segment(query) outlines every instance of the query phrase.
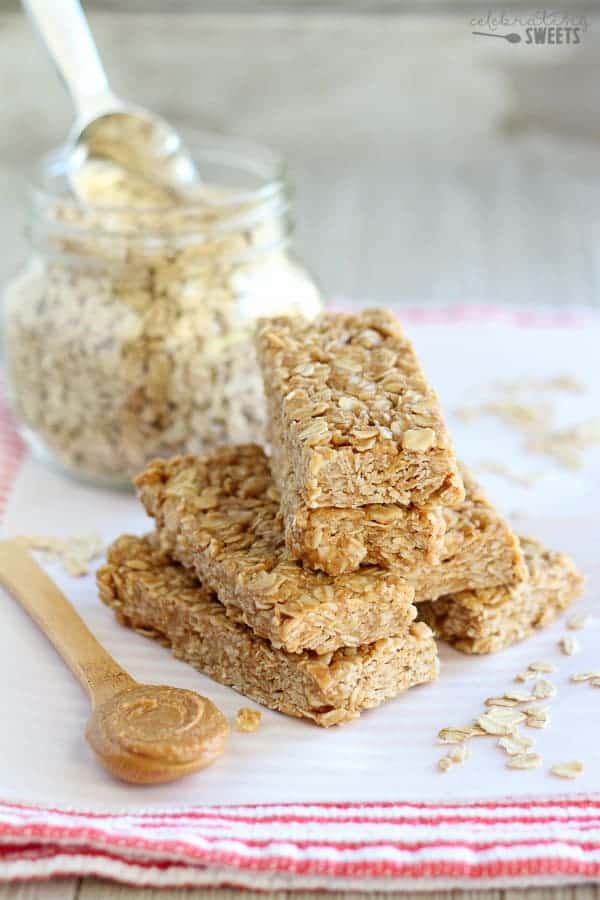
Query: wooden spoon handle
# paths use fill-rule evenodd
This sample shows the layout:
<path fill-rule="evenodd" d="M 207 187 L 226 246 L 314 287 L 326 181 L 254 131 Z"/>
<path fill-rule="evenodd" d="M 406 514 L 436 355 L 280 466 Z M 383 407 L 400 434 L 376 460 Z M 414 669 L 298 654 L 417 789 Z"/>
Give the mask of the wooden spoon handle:
<path fill-rule="evenodd" d="M 58 587 L 45 573 L 25 549 L 15 541 L 0 541 L 0 581 L 21 604 L 46 635 L 90 696 L 95 706 L 112 696 L 137 684 L 102 647 Z"/>

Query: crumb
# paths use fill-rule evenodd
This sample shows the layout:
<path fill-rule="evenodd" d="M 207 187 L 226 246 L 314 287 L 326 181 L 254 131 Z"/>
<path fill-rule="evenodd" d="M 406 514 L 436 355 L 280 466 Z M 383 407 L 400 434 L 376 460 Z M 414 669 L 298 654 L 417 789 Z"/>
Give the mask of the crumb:
<path fill-rule="evenodd" d="M 255 732 L 258 728 L 263 714 L 259 711 L 243 707 L 238 710 L 234 722 L 234 726 L 237 731 L 249 733 Z"/>

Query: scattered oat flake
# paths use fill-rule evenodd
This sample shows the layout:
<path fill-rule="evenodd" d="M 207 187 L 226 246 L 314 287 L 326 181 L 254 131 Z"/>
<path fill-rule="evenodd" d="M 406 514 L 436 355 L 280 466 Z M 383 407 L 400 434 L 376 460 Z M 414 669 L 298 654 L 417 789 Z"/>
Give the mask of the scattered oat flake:
<path fill-rule="evenodd" d="M 576 683 L 579 682 L 591 681 L 597 678 L 600 679 L 600 672 L 587 672 L 583 673 L 576 673 L 571 676 L 571 681 Z"/>
<path fill-rule="evenodd" d="M 453 748 L 447 755 L 451 759 L 453 763 L 459 764 L 464 762 L 468 759 L 470 755 L 470 751 L 467 745 L 464 743 Z"/>
<path fill-rule="evenodd" d="M 500 738 L 496 744 L 499 748 L 504 750 L 508 755 L 513 756 L 521 754 L 530 749 L 533 745 L 533 740 L 530 738 L 517 732 Z"/>
<path fill-rule="evenodd" d="M 505 692 L 503 696 L 507 699 L 512 700 L 518 703 L 528 702 L 534 698 L 530 691 L 509 691 Z"/>
<path fill-rule="evenodd" d="M 441 758 L 438 762 L 438 767 L 443 771 L 447 771 L 452 766 L 456 764 L 460 764 L 466 761 L 470 755 L 469 749 L 463 742 L 450 750 L 447 755 Z"/>
<path fill-rule="evenodd" d="M 258 729 L 262 716 L 260 711 L 248 708 L 240 708 L 237 712 L 234 722 L 235 729 L 240 732 L 254 732 Z"/>
<path fill-rule="evenodd" d="M 481 416 L 493 416 L 499 419 L 507 425 L 527 432 L 550 426 L 553 416 L 553 411 L 550 404 L 538 401 L 534 404 L 513 398 L 506 399 L 489 399 L 477 405 L 459 407 L 455 413 L 466 422 Z"/>
<path fill-rule="evenodd" d="M 573 393 L 577 393 L 581 394 L 586 392 L 587 388 L 586 384 L 572 374 L 564 373 L 546 380 L 546 387 L 551 390 L 563 391 Z"/>
<path fill-rule="evenodd" d="M 66 572 L 75 577 L 80 577 L 88 574 L 91 562 L 103 552 L 104 544 L 100 536 L 95 532 L 62 538 L 38 535 L 21 535 L 16 539 L 18 543 L 27 548 L 44 554 L 47 561 L 60 560 Z"/>
<path fill-rule="evenodd" d="M 471 725 L 461 726 L 452 726 L 441 729 L 438 735 L 439 740 L 443 743 L 452 744 L 459 744 L 473 737 L 481 736 L 486 733 L 475 723 Z"/>
<path fill-rule="evenodd" d="M 535 679 L 537 677 L 537 673 L 532 670 L 526 670 L 519 673 L 515 676 L 515 681 L 522 683 L 531 680 Z"/>
<path fill-rule="evenodd" d="M 524 721 L 526 717 L 524 713 L 518 710 L 499 707 L 491 707 L 489 711 L 478 719 L 478 723 L 483 730 L 489 734 L 496 735 L 507 735 L 512 733 L 518 724 Z"/>
<path fill-rule="evenodd" d="M 533 706 L 535 707 L 529 707 L 526 711 L 526 724 L 528 727 L 541 729 L 546 727 L 550 721 L 549 710 L 545 707 Z"/>
<path fill-rule="evenodd" d="M 581 648 L 579 643 L 576 639 L 572 637 L 566 636 L 559 641 L 559 647 L 562 653 L 567 656 L 572 656 L 579 652 Z"/>
<path fill-rule="evenodd" d="M 534 699 L 538 700 L 549 699 L 555 696 L 556 692 L 556 688 L 552 683 L 545 679 L 539 679 L 535 684 L 532 692 Z"/>
<path fill-rule="evenodd" d="M 561 778 L 572 779 L 579 777 L 584 773 L 584 764 L 580 761 L 573 761 L 556 764 L 551 767 L 551 773 Z"/>
<path fill-rule="evenodd" d="M 576 470 L 582 468 L 584 457 L 584 451 L 600 444 L 600 418 L 590 418 L 567 428 L 555 430 L 543 430 L 530 436 L 525 447 L 532 452 L 548 456 L 554 459 L 554 461 L 566 468 Z"/>
<path fill-rule="evenodd" d="M 508 708 L 513 707 L 518 705 L 519 701 L 505 696 L 499 697 L 490 697 L 485 700 L 485 705 L 489 707 L 503 707 Z M 528 699 L 532 699 L 529 696 Z"/>
<path fill-rule="evenodd" d="M 516 485 L 526 488 L 532 488 L 542 475 L 538 472 L 534 472 L 522 474 L 515 471 L 506 465 L 492 460 L 482 460 L 477 467 L 481 472 L 485 472 L 499 476 Z"/>
<path fill-rule="evenodd" d="M 528 717 L 526 720 L 526 726 L 530 728 L 541 729 L 546 728 L 549 723 L 549 719 L 547 715 L 543 717 Z"/>
<path fill-rule="evenodd" d="M 509 723 L 518 722 L 519 719 L 522 719 L 522 714 L 520 710 L 496 708 L 489 711 L 486 715 L 499 721 Z"/>
<path fill-rule="evenodd" d="M 570 618 L 567 622 L 567 628 L 571 630 L 581 630 L 587 627 L 590 621 L 590 617 L 587 615 L 578 615 Z"/>
<path fill-rule="evenodd" d="M 64 567 L 67 573 L 75 577 L 81 577 L 88 574 L 89 569 L 87 560 L 70 555 L 64 556 Z"/>
<path fill-rule="evenodd" d="M 551 673 L 555 672 L 556 667 L 553 663 L 545 661 L 534 661 L 528 665 L 528 669 L 536 673 Z"/>
<path fill-rule="evenodd" d="M 549 711 L 549 707 L 536 704 L 524 708 L 523 712 L 527 715 L 543 715 Z"/>
<path fill-rule="evenodd" d="M 483 416 L 494 416 L 523 438 L 523 445 L 526 450 L 552 458 L 558 464 L 571 469 L 579 469 L 583 465 L 585 452 L 589 448 L 600 444 L 600 418 L 590 418 L 565 428 L 556 428 L 557 407 L 554 395 L 559 392 L 582 393 L 586 388 L 571 374 L 542 379 L 521 379 L 510 382 L 491 382 L 482 401 L 459 408 L 455 411 L 459 417 L 468 422 Z M 540 475 L 520 475 L 501 462 L 492 461 L 479 466 L 525 487 L 530 487 Z"/>
<path fill-rule="evenodd" d="M 591 679 L 590 684 L 594 687 L 596 688 L 600 688 L 600 677 L 596 677 L 596 678 Z"/>
<path fill-rule="evenodd" d="M 537 768 L 542 764 L 542 756 L 536 752 L 525 752 L 513 755 L 507 760 L 506 765 L 507 767 L 515 769 L 526 769 Z"/>
<path fill-rule="evenodd" d="M 529 376 L 512 379 L 499 379 L 493 382 L 491 386 L 497 390 L 512 395 L 518 395 L 524 392 L 544 392 L 549 391 L 553 392 L 584 393 L 587 389 L 586 384 L 571 373 L 560 373 L 554 376 L 545 377 Z"/>

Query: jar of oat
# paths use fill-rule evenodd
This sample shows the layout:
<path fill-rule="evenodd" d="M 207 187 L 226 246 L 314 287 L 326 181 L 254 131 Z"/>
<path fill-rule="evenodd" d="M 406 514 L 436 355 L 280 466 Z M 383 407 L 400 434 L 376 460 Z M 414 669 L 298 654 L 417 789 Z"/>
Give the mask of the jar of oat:
<path fill-rule="evenodd" d="M 76 174 L 68 172 L 66 152 L 60 149 L 41 161 L 32 190 L 31 258 L 6 290 L 4 308 L 4 347 L 10 399 L 26 438 L 35 451 L 79 478 L 112 485 L 128 484 L 150 458 L 185 452 L 196 453 L 225 442 L 261 441 L 263 434 L 263 397 L 252 344 L 253 323 L 261 315 L 317 312 L 321 303 L 313 280 L 291 255 L 290 195 L 279 161 L 267 150 L 224 138 L 202 139 L 184 134 L 203 181 L 176 193 L 106 162 L 88 162 Z"/>

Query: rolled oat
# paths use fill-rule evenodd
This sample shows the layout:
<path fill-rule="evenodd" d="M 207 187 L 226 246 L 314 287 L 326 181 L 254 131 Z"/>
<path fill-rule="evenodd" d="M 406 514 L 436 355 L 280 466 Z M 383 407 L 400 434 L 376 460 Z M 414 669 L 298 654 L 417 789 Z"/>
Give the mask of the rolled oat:
<path fill-rule="evenodd" d="M 525 724 L 529 727 L 539 729 L 545 728 L 550 722 L 550 717 L 548 709 L 546 707 L 534 706 L 528 708 L 524 711 L 526 715 L 526 719 Z"/>
<path fill-rule="evenodd" d="M 496 745 L 510 756 L 514 756 L 522 754 L 531 749 L 534 743 L 532 739 L 515 731 L 512 734 L 500 737 Z"/>
<path fill-rule="evenodd" d="M 481 728 L 487 733 L 493 735 L 511 735 L 519 724 L 525 721 L 526 717 L 524 713 L 518 710 L 500 707 L 492 707 L 487 713 L 480 717 L 477 721 Z"/>
<path fill-rule="evenodd" d="M 471 738 L 485 735 L 486 733 L 476 722 L 471 725 L 461 726 L 452 726 L 446 727 L 440 730 L 438 737 L 441 743 L 458 744 L 465 742 Z"/>
<path fill-rule="evenodd" d="M 590 617 L 585 614 L 579 614 L 581 615 L 574 616 L 567 620 L 567 628 L 571 630 L 582 630 L 587 627 L 590 621 Z"/>
<path fill-rule="evenodd" d="M 583 673 L 576 673 L 571 676 L 571 681 L 575 683 L 587 681 L 592 681 L 595 679 L 600 679 L 600 672 L 587 672 Z"/>
<path fill-rule="evenodd" d="M 564 655 L 571 656 L 577 654 L 581 648 L 579 642 L 575 638 L 571 637 L 565 637 L 560 640 L 559 645 L 561 651 Z"/>
<path fill-rule="evenodd" d="M 89 573 L 91 563 L 100 556 L 104 548 L 104 543 L 101 537 L 94 531 L 87 534 L 76 535 L 64 538 L 36 535 L 20 535 L 16 539 L 22 546 L 40 552 L 49 561 L 60 560 L 66 572 L 74 577 L 81 577 Z"/>
<path fill-rule="evenodd" d="M 510 756 L 506 763 L 506 766 L 513 769 L 525 769 L 538 768 L 542 762 L 542 757 L 537 752 L 525 752 Z"/>
<path fill-rule="evenodd" d="M 128 482 L 153 457 L 200 450 L 231 441 L 263 439 L 263 394 L 252 342 L 254 316 L 267 313 L 316 312 L 319 306 L 316 289 L 302 270 L 285 255 L 287 236 L 275 202 L 206 185 L 195 187 L 192 205 L 175 201 L 157 212 L 137 184 L 131 197 L 122 174 L 92 171 L 91 178 L 100 178 L 99 190 L 90 192 L 97 205 L 82 204 L 69 195 L 52 194 L 34 229 L 39 255 L 9 287 L 5 299 L 5 348 L 11 401 L 35 448 L 50 454 L 62 467 L 97 481 Z"/>
<path fill-rule="evenodd" d="M 556 688 L 552 683 L 544 679 L 539 679 L 534 686 L 532 692 L 533 698 L 537 700 L 549 699 L 556 695 Z"/>
<path fill-rule="evenodd" d="M 544 661 L 534 661 L 528 665 L 528 669 L 535 673 L 551 673 L 555 672 L 556 668 L 554 664 L 550 662 Z"/>
<path fill-rule="evenodd" d="M 584 774 L 584 764 L 580 761 L 573 761 L 556 764 L 551 767 L 551 773 L 561 778 L 572 779 L 579 777 Z"/>

